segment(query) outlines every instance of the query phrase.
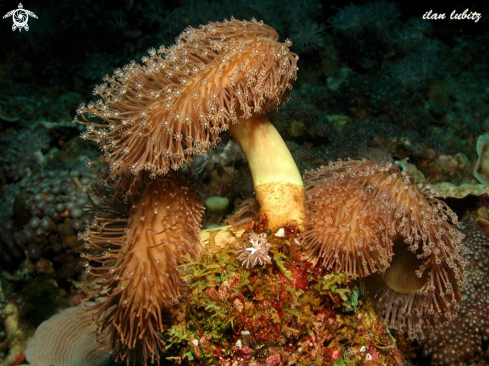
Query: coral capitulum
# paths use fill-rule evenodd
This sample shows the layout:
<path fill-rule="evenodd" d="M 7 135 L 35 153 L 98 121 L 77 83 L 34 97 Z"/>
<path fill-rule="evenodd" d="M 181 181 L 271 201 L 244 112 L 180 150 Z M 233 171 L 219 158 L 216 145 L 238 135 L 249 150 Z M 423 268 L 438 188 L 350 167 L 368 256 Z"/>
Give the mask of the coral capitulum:
<path fill-rule="evenodd" d="M 271 263 L 271 258 L 269 254 L 269 249 L 271 248 L 271 244 L 267 242 L 266 233 L 257 234 L 254 232 L 249 233 L 249 243 L 253 246 L 247 247 L 245 241 L 239 241 L 238 248 L 235 254 L 237 258 L 241 263 L 244 268 L 248 269 L 252 268 L 256 266 L 261 266 L 268 263 Z"/>

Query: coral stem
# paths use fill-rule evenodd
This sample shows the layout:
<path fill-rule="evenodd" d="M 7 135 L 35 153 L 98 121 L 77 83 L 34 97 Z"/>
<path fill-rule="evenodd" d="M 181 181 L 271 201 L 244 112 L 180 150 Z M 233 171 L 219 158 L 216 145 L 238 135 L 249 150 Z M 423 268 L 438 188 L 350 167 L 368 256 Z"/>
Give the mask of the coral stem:
<path fill-rule="evenodd" d="M 305 213 L 305 197 L 302 179 L 293 158 L 283 140 L 278 132 L 266 116 L 250 118 L 244 123 L 238 123 L 231 126 L 230 130 L 231 134 L 239 143 L 245 154 L 252 174 L 255 191 L 260 207 L 260 213 L 266 213 L 269 221 L 269 227 L 272 231 L 276 230 L 290 222 L 295 221 L 301 227 Z"/>

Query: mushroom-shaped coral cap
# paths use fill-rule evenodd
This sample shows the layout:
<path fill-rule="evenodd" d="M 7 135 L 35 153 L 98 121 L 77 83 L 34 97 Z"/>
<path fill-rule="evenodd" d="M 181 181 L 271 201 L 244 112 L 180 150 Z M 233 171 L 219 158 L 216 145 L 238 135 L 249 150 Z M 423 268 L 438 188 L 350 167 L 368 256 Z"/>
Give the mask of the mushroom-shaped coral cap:
<path fill-rule="evenodd" d="M 318 256 L 317 262 L 330 270 L 343 271 L 354 275 L 365 276 L 377 271 L 382 271 L 383 286 L 376 294 L 377 305 L 391 328 L 407 332 L 410 338 L 423 337 L 431 331 L 434 324 L 447 322 L 455 316 L 457 303 L 462 297 L 462 290 L 465 285 L 465 269 L 467 262 L 463 256 L 465 248 L 462 244 L 463 234 L 456 228 L 459 224 L 456 214 L 443 202 L 435 198 L 435 192 L 428 186 L 412 185 L 407 174 L 391 163 L 382 165 L 368 160 L 357 161 L 350 160 L 345 162 L 340 161 L 307 173 L 308 217 L 305 223 L 306 228 L 301 235 L 303 246 L 310 256 Z"/>
<path fill-rule="evenodd" d="M 132 187 L 142 171 L 148 171 L 152 177 L 164 175 L 171 169 L 177 169 L 194 154 L 202 154 L 219 142 L 219 133 L 241 120 L 264 114 L 267 110 L 275 108 L 287 96 L 297 72 L 297 56 L 289 51 L 290 42 L 278 43 L 278 35 L 274 29 L 255 20 L 250 22 L 233 20 L 208 24 L 196 29 L 189 27 L 178 38 L 175 45 L 168 48 L 150 49 L 148 57 L 142 57 L 143 66 L 133 62 L 115 71 L 113 76 L 105 76 L 105 83 L 95 88 L 94 93 L 102 98 L 79 108 L 77 112 L 82 117 L 77 121 L 87 125 L 87 130 L 81 137 L 96 141 L 104 152 L 104 160 L 109 161 L 111 177 L 116 180 L 116 188 Z M 90 117 L 98 117 L 103 121 L 93 122 Z"/>
<path fill-rule="evenodd" d="M 92 315 L 84 311 L 78 306 L 65 309 L 46 320 L 36 329 L 35 333 L 26 345 L 25 355 L 27 360 L 31 366 L 55 365 L 60 366 L 78 366 L 87 365 L 96 366 L 107 365 L 111 357 L 110 353 L 100 350 L 100 344 L 94 341 L 94 336 L 87 331 L 92 321 Z"/>
<path fill-rule="evenodd" d="M 195 258 L 200 250 L 199 234 L 200 220 L 203 210 L 196 191 L 183 176 L 174 172 L 162 178 L 154 180 L 147 184 L 142 194 L 130 208 L 107 198 L 100 191 L 92 198 L 100 203 L 95 209 L 102 212 L 78 237 L 85 242 L 86 253 L 81 256 L 87 260 L 84 264 L 87 274 L 87 279 L 84 284 L 87 300 L 102 300 L 93 305 L 86 303 L 87 310 L 93 315 L 94 330 L 110 352 L 117 352 L 118 358 L 126 358 L 131 354 L 136 358 L 159 360 L 158 351 L 162 351 L 164 343 L 157 332 L 163 332 L 185 297 L 188 286 L 182 281 L 179 267 L 184 261 L 184 257 Z"/>

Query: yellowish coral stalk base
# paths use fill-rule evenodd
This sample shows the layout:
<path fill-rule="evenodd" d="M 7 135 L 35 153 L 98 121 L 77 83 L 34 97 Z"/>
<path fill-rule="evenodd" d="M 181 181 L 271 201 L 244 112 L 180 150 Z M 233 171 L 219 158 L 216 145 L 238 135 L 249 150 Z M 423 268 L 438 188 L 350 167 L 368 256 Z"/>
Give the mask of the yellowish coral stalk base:
<path fill-rule="evenodd" d="M 268 218 L 270 230 L 275 231 L 287 224 L 295 221 L 301 228 L 305 214 L 305 196 L 302 178 L 292 157 L 286 145 L 278 132 L 265 115 L 246 120 L 231 126 L 230 132 L 243 149 L 251 171 L 257 199 L 260 205 L 260 213 L 265 213 Z"/>
<path fill-rule="evenodd" d="M 255 187 L 255 191 L 257 199 L 260 205 L 260 213 L 266 213 L 268 218 L 268 223 L 269 229 L 275 232 L 286 224 L 295 221 L 302 229 L 302 224 L 305 214 L 305 198 L 304 189 L 302 185 L 295 184 L 282 181 L 263 184 Z"/>

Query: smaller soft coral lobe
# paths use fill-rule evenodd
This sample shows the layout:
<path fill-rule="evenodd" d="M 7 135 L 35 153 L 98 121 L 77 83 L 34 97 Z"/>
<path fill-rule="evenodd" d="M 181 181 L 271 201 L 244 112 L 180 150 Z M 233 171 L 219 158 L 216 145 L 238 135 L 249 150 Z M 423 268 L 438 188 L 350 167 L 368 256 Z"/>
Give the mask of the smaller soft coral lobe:
<path fill-rule="evenodd" d="M 88 300 L 101 299 L 95 306 L 88 306 L 97 324 L 97 333 L 101 333 L 105 328 L 109 328 L 108 335 L 99 341 L 106 344 L 109 349 L 118 351 L 118 357 L 124 360 L 133 350 L 136 357 L 142 356 L 154 360 L 158 358 L 158 351 L 162 350 L 163 342 L 156 332 L 163 332 L 166 324 L 184 296 L 187 288 L 180 277 L 181 273 L 177 266 L 183 263 L 181 256 L 188 254 L 194 259 L 201 248 L 198 233 L 203 207 L 197 198 L 196 192 L 183 177 L 173 174 L 163 179 L 152 181 L 147 185 L 142 196 L 134 199 L 134 203 L 123 218 L 121 213 L 99 217 L 82 235 L 90 250 L 83 255 L 91 262 L 84 263 L 91 281 L 86 283 Z"/>

